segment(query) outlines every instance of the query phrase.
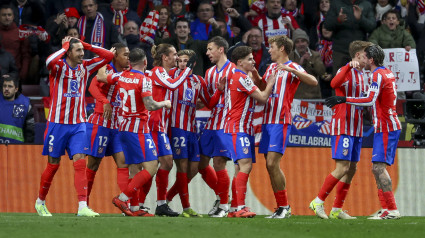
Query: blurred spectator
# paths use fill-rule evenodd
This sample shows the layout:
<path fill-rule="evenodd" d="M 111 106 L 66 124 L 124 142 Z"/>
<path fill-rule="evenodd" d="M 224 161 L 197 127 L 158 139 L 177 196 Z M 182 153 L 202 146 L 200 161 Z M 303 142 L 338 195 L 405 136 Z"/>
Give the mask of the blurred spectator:
<path fill-rule="evenodd" d="M 51 16 L 55 16 L 60 13 L 64 12 L 66 8 L 70 8 L 71 7 L 76 8 L 78 12 L 81 12 L 81 0 L 45 0 L 45 19 L 47 19 L 51 17 Z"/>
<path fill-rule="evenodd" d="M 375 17 L 377 22 L 379 22 L 378 25 L 379 25 L 382 19 L 384 14 L 390 10 L 394 9 L 395 4 L 395 0 L 377 0 L 375 7 Z"/>
<path fill-rule="evenodd" d="M 81 5 L 84 15 L 80 17 L 78 23 L 78 27 L 80 31 L 81 38 L 86 42 L 90 44 L 108 49 L 110 49 L 113 44 L 118 42 L 118 32 L 111 21 L 105 20 L 101 13 L 98 12 L 98 5 L 95 0 L 82 0 Z M 93 58 L 94 56 L 91 51 L 85 51 L 85 58 Z"/>
<path fill-rule="evenodd" d="M 58 50 L 62 47 L 62 39 L 67 35 L 67 31 L 69 28 L 76 27 L 78 19 L 81 18 L 76 8 L 70 8 L 66 8 L 63 13 L 60 13 L 55 16 L 50 17 L 47 21 L 46 29 L 49 34 L 51 38 L 50 43 L 52 47 L 50 54 Z"/>
<path fill-rule="evenodd" d="M 163 39 L 155 39 L 155 44 L 166 43 L 173 45 L 176 49 L 178 51 L 185 49 L 189 49 L 193 50 L 197 53 L 198 59 L 194 68 L 193 73 L 197 75 L 204 75 L 206 62 L 207 62 L 206 56 L 207 46 L 207 41 L 195 40 L 190 36 L 189 21 L 184 18 L 178 18 L 176 22 L 174 32 L 175 30 L 176 37 Z"/>
<path fill-rule="evenodd" d="M 312 75 L 319 81 L 320 77 L 325 74 L 325 67 L 321 59 L 319 52 L 309 49 L 309 38 L 306 32 L 301 29 L 296 29 L 293 33 L 292 39 L 294 43 L 294 50 L 288 55 L 289 59 L 297 63 L 303 67 L 307 72 L 307 73 Z M 293 98 L 302 99 L 318 99 L 322 98 L 321 95 L 320 84 L 316 86 L 311 86 L 301 82 Z"/>
<path fill-rule="evenodd" d="M 171 0 L 171 10 L 170 19 L 173 25 L 177 19 L 178 18 L 185 18 L 190 22 L 194 21 L 194 17 L 193 13 L 189 12 L 186 11 L 185 4 L 185 0 Z"/>
<path fill-rule="evenodd" d="M 150 50 L 151 46 L 147 44 L 140 41 L 139 27 L 136 23 L 136 22 L 129 20 L 124 26 L 124 31 L 123 38 L 126 44 L 130 51 L 135 48 L 140 48 L 144 50 L 146 54 L 147 60 L 148 62 L 147 69 L 152 69 L 153 58 L 152 57 L 151 52 Z"/>
<path fill-rule="evenodd" d="M 124 30 L 124 26 L 126 22 L 130 20 L 134 21 L 139 25 L 143 24 L 142 23 L 141 19 L 139 17 L 136 12 L 128 8 L 128 0 L 112 0 L 109 6 L 103 7 L 98 11 L 103 15 L 105 21 L 110 21 L 116 28 L 118 32 L 118 33 L 123 34 Z"/>
<path fill-rule="evenodd" d="M 331 5 L 325 20 L 325 28 L 333 32 L 332 36 L 333 46 L 333 75 L 335 75 L 338 69 L 343 66 L 351 60 L 348 50 L 351 42 L 355 40 L 365 40 L 367 33 L 371 33 L 376 27 L 376 23 L 371 3 L 366 0 L 339 0 L 337 1 L 331 1 Z"/>
<path fill-rule="evenodd" d="M 299 27 L 294 17 L 290 14 L 282 13 L 282 0 L 265 0 L 266 13 L 261 15 L 257 16 L 253 23 L 254 26 L 258 26 L 262 29 L 263 33 L 264 44 L 268 47 L 269 46 L 268 39 L 270 36 L 281 35 L 285 35 L 289 37 L 291 36 L 291 32 Z"/>
<path fill-rule="evenodd" d="M 197 17 L 190 25 L 190 33 L 194 40 L 202 40 L 206 41 L 213 36 L 220 35 L 220 30 L 217 25 L 214 18 L 214 10 L 212 5 L 209 0 L 204 0 L 198 5 L 197 12 Z M 226 31 L 231 32 L 230 28 Z M 201 74 L 195 73 L 198 75 L 203 75 Z"/>
<path fill-rule="evenodd" d="M 217 20 L 219 21 L 223 21 L 230 27 L 231 31 L 234 35 L 235 36 L 240 36 L 240 38 L 252 27 L 251 23 L 235 8 L 233 0 L 219 0 L 217 5 L 216 6 L 215 15 Z"/>
<path fill-rule="evenodd" d="M 10 77 L 2 79 L 2 96 L 0 96 L 0 110 L 3 114 L 0 118 L 0 144 L 19 143 L 32 143 L 34 140 L 34 118 L 32 109 L 29 98 L 26 97 L 18 92 L 18 80 L 14 77 Z"/>
<path fill-rule="evenodd" d="M 19 30 L 17 26 L 13 20 L 14 16 L 12 9 L 10 5 L 2 5 L 0 8 L 0 35 L 2 36 L 1 43 L 4 50 L 8 52 L 14 57 L 16 65 L 18 69 L 19 73 L 19 78 L 22 80 L 26 79 L 28 72 L 29 63 L 31 58 L 30 57 L 29 41 L 26 39 L 21 40 L 19 36 Z"/>
<path fill-rule="evenodd" d="M 33 0 L 13 0 L 11 4 L 14 14 L 14 20 L 17 26 L 19 26 L 23 24 L 27 24 L 35 26 L 45 26 L 46 22 L 44 15 L 45 13 L 44 8 L 39 1 Z"/>
<path fill-rule="evenodd" d="M 250 4 L 249 9 L 244 15 L 248 20 L 252 21 L 259 15 L 265 14 L 266 13 L 265 2 L 264 0 L 255 0 L 257 1 L 253 1 L 251 5 Z"/>
<path fill-rule="evenodd" d="M 241 41 L 236 44 L 228 50 L 227 56 L 230 57 L 234 49 L 239 46 L 244 46 L 246 45 L 252 48 L 252 53 L 254 57 L 255 62 L 255 66 L 258 72 L 262 77 L 266 71 L 268 66 L 272 63 L 270 54 L 269 54 L 268 50 L 263 42 L 262 29 L 255 25 L 252 29 L 245 33 Z"/>
<path fill-rule="evenodd" d="M 322 0 L 318 1 L 318 10 L 313 19 L 313 29 L 312 27 L 309 34 L 310 42 L 310 48 L 314 49 L 318 47 L 318 43 L 319 44 L 321 39 L 320 36 L 320 29 L 319 25 L 325 20 L 327 12 L 329 11 L 330 7 L 330 0 Z"/>
<path fill-rule="evenodd" d="M 388 48 L 405 48 L 407 52 L 412 48 L 416 48 L 416 44 L 411 34 L 406 30 L 405 31 L 404 25 L 400 25 L 400 17 L 399 13 L 395 10 L 390 10 L 383 14 L 382 19 L 382 25 L 372 32 L 371 36 L 369 37 L 369 41 L 382 47 L 383 49 Z"/>
<path fill-rule="evenodd" d="M 305 31 L 307 31 L 306 27 L 304 23 L 304 16 L 302 11 L 303 10 L 298 8 L 300 1 L 297 2 L 297 0 L 283 0 L 283 4 L 282 13 L 286 14 L 287 15 L 292 15 L 298 24 L 300 28 L 301 28 Z"/>
<path fill-rule="evenodd" d="M 13 77 L 15 78 L 18 77 L 18 70 L 16 66 L 15 61 L 13 57 L 9 52 L 5 51 L 0 43 L 0 76 L 1 76 L 0 81 L 2 78 Z M 0 41 L 1 43 L 1 40 L 2 36 L 0 34 Z"/>
<path fill-rule="evenodd" d="M 406 6 L 408 6 L 408 10 L 407 21 L 410 28 L 413 36 L 416 41 L 417 45 L 417 53 L 419 64 L 421 77 L 421 81 L 425 79 L 425 26 L 422 18 L 425 18 L 425 13 L 420 14 L 422 13 L 419 11 L 419 7 L 415 4 L 410 4 Z"/>
<path fill-rule="evenodd" d="M 319 38 L 320 40 L 317 47 L 317 51 L 320 53 L 323 64 L 324 63 L 326 71 L 324 75 L 321 76 L 319 83 L 322 95 L 322 98 L 327 98 L 332 96 L 332 88 L 330 84 L 332 77 L 332 68 L 333 64 L 332 53 L 332 46 L 333 44 L 331 40 L 332 32 L 324 28 L 324 22 L 319 24 Z"/>
<path fill-rule="evenodd" d="M 155 8 L 158 11 L 159 15 L 158 24 L 157 29 L 155 33 L 155 38 L 159 38 L 164 39 L 170 37 L 172 34 L 173 30 L 171 26 L 170 13 L 170 11 L 168 7 L 163 5 L 160 5 Z"/>

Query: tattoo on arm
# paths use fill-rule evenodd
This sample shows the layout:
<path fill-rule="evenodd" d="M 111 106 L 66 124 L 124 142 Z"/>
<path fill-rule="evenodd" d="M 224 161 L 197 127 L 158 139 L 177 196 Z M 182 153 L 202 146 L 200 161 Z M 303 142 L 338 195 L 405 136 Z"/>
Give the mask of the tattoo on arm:
<path fill-rule="evenodd" d="M 152 111 L 158 110 L 159 109 L 163 107 L 162 103 L 157 102 L 154 100 L 153 100 L 152 96 L 147 96 L 149 97 L 144 97 L 143 100 L 145 106 L 147 110 Z"/>

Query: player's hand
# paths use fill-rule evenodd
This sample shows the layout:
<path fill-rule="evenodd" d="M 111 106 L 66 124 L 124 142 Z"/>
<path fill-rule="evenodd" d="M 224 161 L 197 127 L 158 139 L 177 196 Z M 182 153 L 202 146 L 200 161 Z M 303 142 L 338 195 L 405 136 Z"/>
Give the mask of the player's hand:
<path fill-rule="evenodd" d="M 225 90 L 226 81 L 226 77 L 224 76 L 220 78 L 218 83 L 217 88 L 218 90 L 223 91 Z"/>
<path fill-rule="evenodd" d="M 69 42 L 72 38 L 69 36 L 65 36 L 62 40 L 62 45 L 66 43 L 67 42 Z"/>
<path fill-rule="evenodd" d="M 271 73 L 267 80 L 267 85 L 272 84 L 270 85 L 274 85 L 276 81 L 277 74 L 275 70 L 274 72 Z"/>
<path fill-rule="evenodd" d="M 164 103 L 164 108 L 169 109 L 171 108 L 171 101 L 170 100 L 166 100 L 162 102 Z"/>
<path fill-rule="evenodd" d="M 113 47 L 110 49 L 110 53 L 111 52 L 115 55 L 116 54 L 116 50 L 115 47 Z"/>
<path fill-rule="evenodd" d="M 192 69 L 194 68 L 197 58 L 196 53 L 194 56 L 190 57 L 190 58 L 187 63 L 186 66 Z"/>
<path fill-rule="evenodd" d="M 353 5 L 353 11 L 354 17 L 357 19 L 355 20 L 360 20 L 362 13 L 362 9 L 357 5 Z"/>
<path fill-rule="evenodd" d="M 360 67 L 360 63 L 357 61 L 354 60 L 349 62 L 349 66 L 352 68 L 356 68 L 359 69 Z"/>
<path fill-rule="evenodd" d="M 347 14 L 344 14 L 343 12 L 343 8 L 340 8 L 340 9 L 337 20 L 338 20 L 338 22 L 342 23 L 346 21 L 347 19 Z"/>
<path fill-rule="evenodd" d="M 97 81 L 105 83 L 107 83 L 106 65 L 105 65 L 99 69 L 96 76 L 97 80 Z"/>
<path fill-rule="evenodd" d="M 112 109 L 111 104 L 107 103 L 103 105 L 103 118 L 107 120 L 110 120 L 112 116 Z"/>
<path fill-rule="evenodd" d="M 288 71 L 289 72 L 293 72 L 294 70 L 294 69 L 290 67 L 285 64 L 278 64 L 276 67 L 276 69 L 277 71 L 282 70 Z"/>
<path fill-rule="evenodd" d="M 326 98 L 325 101 L 325 105 L 329 107 L 330 108 L 331 108 L 338 104 L 345 103 L 346 101 L 346 97 L 340 96 L 331 96 L 333 97 Z"/>

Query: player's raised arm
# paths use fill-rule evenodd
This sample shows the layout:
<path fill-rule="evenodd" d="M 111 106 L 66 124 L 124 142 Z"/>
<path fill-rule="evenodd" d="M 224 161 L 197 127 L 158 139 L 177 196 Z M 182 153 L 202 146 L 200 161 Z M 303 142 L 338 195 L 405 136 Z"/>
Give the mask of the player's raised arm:
<path fill-rule="evenodd" d="M 97 76 L 96 74 L 96 79 L 98 82 L 102 82 L 107 84 L 108 83 L 107 78 L 108 75 L 106 73 L 106 65 L 102 66 L 98 71 Z"/>
<path fill-rule="evenodd" d="M 169 100 L 162 101 L 158 102 L 154 101 L 152 96 L 147 96 L 149 97 L 143 97 L 143 102 L 147 110 L 152 111 L 154 111 L 163 108 L 170 109 L 171 107 L 171 101 Z"/>
<path fill-rule="evenodd" d="M 282 67 L 285 70 L 296 75 L 300 80 L 301 81 L 309 85 L 313 86 L 317 86 L 318 82 L 317 80 L 313 75 L 309 74 L 305 71 L 301 71 L 283 64 Z"/>
<path fill-rule="evenodd" d="M 70 44 L 71 37 L 67 36 L 62 40 L 62 48 L 49 56 L 46 61 L 46 63 L 47 69 L 52 70 L 56 67 L 53 66 L 57 65 L 58 61 L 65 55 L 69 48 Z"/>
<path fill-rule="evenodd" d="M 252 97 L 260 103 L 258 104 L 265 104 L 267 101 L 273 89 L 273 87 L 276 81 L 276 74 L 274 71 L 269 77 L 267 83 L 267 85 L 264 91 L 260 91 L 258 88 L 249 96 Z"/>
<path fill-rule="evenodd" d="M 88 50 L 92 52 L 97 55 L 99 56 L 87 61 L 87 69 L 92 73 L 96 71 L 100 68 L 108 63 L 112 60 L 114 56 L 113 49 L 109 50 L 96 46 L 89 44 L 83 41 L 81 41 L 85 50 Z"/>

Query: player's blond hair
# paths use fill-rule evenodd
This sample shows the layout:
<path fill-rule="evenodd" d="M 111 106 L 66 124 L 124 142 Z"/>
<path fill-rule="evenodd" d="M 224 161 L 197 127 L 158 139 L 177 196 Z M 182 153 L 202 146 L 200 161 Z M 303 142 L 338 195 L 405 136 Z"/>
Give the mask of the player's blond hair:
<path fill-rule="evenodd" d="M 171 48 L 174 48 L 174 46 L 170 44 L 162 43 L 164 44 L 155 45 L 152 47 L 151 52 L 153 59 L 153 66 L 163 66 L 162 61 L 162 56 L 165 55 L 169 55 L 171 51 Z"/>
<path fill-rule="evenodd" d="M 351 42 L 349 46 L 349 54 L 352 59 L 355 58 L 356 53 L 363 51 L 369 46 L 373 43 L 364 41 L 357 40 L 352 42 Z"/>
<path fill-rule="evenodd" d="M 180 56 L 186 55 L 187 56 L 190 58 L 195 55 L 196 55 L 196 52 L 190 49 L 186 49 L 178 51 L 177 55 Z"/>
<path fill-rule="evenodd" d="M 290 54 L 293 48 L 293 42 L 291 39 L 284 35 L 280 35 L 278 36 L 274 36 L 268 39 L 269 45 L 270 45 L 273 43 L 275 43 L 278 48 L 280 48 L 283 46 L 286 53 L 288 55 Z"/>

